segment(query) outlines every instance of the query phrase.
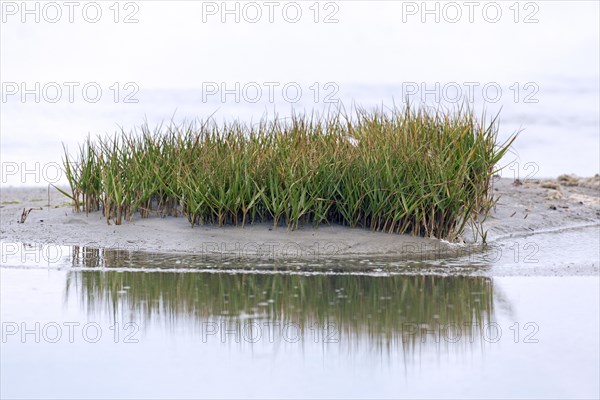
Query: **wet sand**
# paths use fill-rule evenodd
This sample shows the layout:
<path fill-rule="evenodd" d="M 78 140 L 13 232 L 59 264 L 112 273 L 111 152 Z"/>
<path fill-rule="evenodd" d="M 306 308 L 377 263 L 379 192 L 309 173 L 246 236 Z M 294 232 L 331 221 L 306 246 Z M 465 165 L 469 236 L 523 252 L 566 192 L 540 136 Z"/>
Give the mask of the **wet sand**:
<path fill-rule="evenodd" d="M 488 232 L 488 241 L 495 241 L 510 237 L 518 237 L 544 233 L 551 231 L 587 226 L 600 225 L 600 175 L 586 178 L 582 178 L 571 175 L 562 175 L 555 179 L 530 180 L 523 182 L 510 179 L 495 179 L 493 190 L 498 200 L 496 205 L 484 223 L 485 228 Z M 467 233 L 465 239 L 469 240 Z"/>
<path fill-rule="evenodd" d="M 108 225 L 100 212 L 87 214 L 73 212 L 68 199 L 54 188 L 32 187 L 2 187 L 0 194 L 0 238 L 1 242 L 40 243 L 135 250 L 158 253 L 207 254 L 246 256 L 292 257 L 296 258 L 406 256 L 418 252 L 420 257 L 426 258 L 428 254 L 438 256 L 446 251 L 451 252 L 457 245 L 433 239 L 385 233 L 339 226 L 323 226 L 316 229 L 309 226 L 301 226 L 297 231 L 287 231 L 285 227 L 274 228 L 269 224 L 258 224 L 239 227 L 190 226 L 185 217 L 167 217 L 153 216 L 143 219 L 136 215 L 132 221 L 119 226 Z M 563 175 L 556 179 L 520 181 L 495 177 L 493 190 L 499 200 L 484 224 L 489 242 L 584 226 L 600 226 L 600 176 L 585 178 Z M 467 229 L 463 237 L 464 242 L 471 243 L 476 239 L 471 229 Z M 18 222 L 24 209 L 33 208 L 23 224 Z"/>

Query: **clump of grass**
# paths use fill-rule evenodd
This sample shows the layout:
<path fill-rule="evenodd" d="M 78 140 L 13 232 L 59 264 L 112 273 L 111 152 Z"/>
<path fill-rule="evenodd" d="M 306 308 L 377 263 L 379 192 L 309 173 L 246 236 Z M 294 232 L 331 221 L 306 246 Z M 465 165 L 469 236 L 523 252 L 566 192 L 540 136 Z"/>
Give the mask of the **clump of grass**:
<path fill-rule="evenodd" d="M 154 212 L 164 215 L 185 215 L 192 226 L 203 224 L 243 226 L 248 223 L 269 222 L 295 230 L 300 224 L 337 224 L 393 233 L 403 233 L 454 240 L 480 213 L 486 214 L 493 203 L 490 187 L 490 177 L 515 137 L 502 144 L 497 143 L 498 124 L 495 119 L 488 123 L 467 110 L 459 109 L 453 112 L 407 107 L 400 109 L 367 111 L 357 108 L 348 115 L 340 109 L 324 116 L 294 115 L 290 120 L 264 119 L 254 126 L 237 122 L 218 125 L 214 120 L 161 127 L 152 132 L 145 124 L 141 131 L 88 140 L 81 145 L 78 158 L 73 158 L 65 148 L 64 164 L 76 210 L 89 212 L 101 209 L 107 220 L 119 224 L 139 213 L 144 218 Z"/>

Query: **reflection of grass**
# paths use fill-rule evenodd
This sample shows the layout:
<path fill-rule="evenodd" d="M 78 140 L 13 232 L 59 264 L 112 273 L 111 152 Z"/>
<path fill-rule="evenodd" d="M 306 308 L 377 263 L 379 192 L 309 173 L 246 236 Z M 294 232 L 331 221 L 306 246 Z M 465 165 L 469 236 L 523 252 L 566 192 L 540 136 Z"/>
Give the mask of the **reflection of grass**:
<path fill-rule="evenodd" d="M 90 211 L 102 208 L 107 219 L 113 219 L 117 225 L 138 211 L 143 218 L 155 210 L 165 214 L 184 213 L 191 224 L 242 225 L 261 220 L 282 223 L 292 230 L 302 223 L 338 223 L 352 227 L 359 226 L 379 231 L 405 233 L 453 240 L 463 230 L 464 224 L 491 206 L 490 175 L 514 138 L 501 145 L 497 141 L 497 124 L 478 120 L 470 111 L 444 112 L 405 108 L 385 112 L 356 110 L 351 117 L 341 111 L 325 118 L 296 116 L 288 122 L 264 120 L 253 126 L 237 123 L 221 126 L 211 122 L 170 127 L 165 131 L 151 132 L 147 126 L 142 127 L 140 134 L 120 134 L 113 137 L 85 141 L 75 158 L 65 153 L 65 168 L 76 209 Z"/>
<path fill-rule="evenodd" d="M 304 327 L 319 324 L 333 323 L 344 339 L 365 337 L 378 343 L 400 340 L 403 345 L 414 345 L 422 334 L 417 330 L 424 326 L 432 328 L 449 324 L 463 326 L 482 326 L 491 321 L 493 313 L 493 287 L 490 279 L 482 277 L 396 276 L 381 277 L 362 275 L 318 275 L 254 274 L 143 272 L 110 270 L 69 272 L 67 280 L 67 292 L 77 292 L 89 313 L 108 313 L 115 316 L 122 315 L 148 323 L 154 321 L 166 325 L 221 319 L 238 322 L 243 318 L 284 323 L 292 322 Z M 408 323 L 413 334 L 406 336 Z M 476 333 L 468 329 L 465 334 Z"/>

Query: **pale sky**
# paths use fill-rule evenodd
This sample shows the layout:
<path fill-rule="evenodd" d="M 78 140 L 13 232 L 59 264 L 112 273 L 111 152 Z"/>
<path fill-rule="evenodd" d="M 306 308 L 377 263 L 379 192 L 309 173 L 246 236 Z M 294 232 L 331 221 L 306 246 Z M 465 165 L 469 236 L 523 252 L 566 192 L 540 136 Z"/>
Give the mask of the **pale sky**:
<path fill-rule="evenodd" d="M 61 5 L 62 17 L 56 24 L 44 20 L 54 18 L 53 8 L 46 8 L 46 19 L 40 2 L 40 23 L 34 21 L 35 15 L 22 15 L 21 2 L 4 2 L 3 24 L 1 30 L 2 59 L 0 64 L 3 81 L 53 81 L 136 82 L 143 88 L 181 88 L 200 87 L 203 81 L 336 81 L 342 83 L 396 83 L 406 81 L 500 81 L 597 77 L 599 68 L 599 9 L 597 1 L 549 1 L 527 2 L 477 2 L 472 12 L 474 23 L 469 22 L 467 2 L 454 2 L 463 14 L 456 24 L 443 19 L 455 17 L 455 11 L 444 2 L 438 2 L 440 23 L 434 22 L 435 15 L 428 15 L 425 23 L 421 23 L 421 2 L 365 1 L 319 2 L 319 23 L 315 23 L 315 1 L 299 2 L 302 15 L 298 23 L 285 22 L 283 8 L 291 2 L 279 2 L 273 9 L 273 24 L 268 21 L 268 2 L 253 2 L 257 7 L 244 8 L 245 2 L 239 2 L 239 24 L 231 14 L 225 23 L 221 22 L 222 2 L 168 1 L 141 1 L 120 4 L 118 19 L 122 21 L 131 12 L 138 23 L 114 23 L 113 2 L 98 2 L 103 13 L 98 23 L 92 24 L 83 20 L 83 2 L 73 9 L 74 24 L 68 21 L 68 8 Z M 489 3 L 499 4 L 502 14 L 497 23 L 486 22 L 485 17 L 493 18 L 493 8 L 482 9 Z M 249 22 L 258 8 L 263 17 L 256 23 Z M 322 23 L 330 13 L 337 23 Z M 415 4 L 420 9 L 414 14 L 408 13 Z M 288 7 L 285 16 L 292 15 L 294 8 Z M 209 14 L 211 7 L 218 8 L 215 15 Z M 18 5 L 16 14 L 10 3 Z M 527 18 L 538 22 L 524 23 Z M 236 2 L 228 2 L 233 9 Z"/>

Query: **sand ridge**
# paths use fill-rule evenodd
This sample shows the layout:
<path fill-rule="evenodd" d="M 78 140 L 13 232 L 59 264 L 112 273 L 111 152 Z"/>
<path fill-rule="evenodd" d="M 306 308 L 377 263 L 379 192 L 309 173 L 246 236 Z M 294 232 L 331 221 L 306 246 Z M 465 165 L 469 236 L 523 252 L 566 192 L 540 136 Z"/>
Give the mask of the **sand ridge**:
<path fill-rule="evenodd" d="M 136 215 L 133 220 L 118 226 L 107 224 L 101 212 L 87 214 L 73 212 L 69 199 L 53 188 L 39 187 L 2 187 L 0 194 L 0 238 L 1 242 L 49 243 L 97 248 L 126 249 L 157 253 L 214 254 L 248 257 L 258 256 L 272 258 L 288 257 L 312 259 L 317 258 L 391 256 L 419 255 L 424 258 L 450 252 L 457 245 L 434 239 L 370 231 L 366 229 L 337 226 L 322 226 L 316 229 L 309 226 L 301 226 L 298 230 L 289 231 L 284 227 L 273 228 L 270 224 L 247 225 L 243 228 L 237 227 L 191 226 L 185 217 L 167 217 L 153 216 L 143 219 Z M 494 178 L 493 190 L 499 201 L 484 223 L 490 241 L 503 240 L 507 238 L 581 226 L 600 225 L 600 176 L 581 178 L 570 175 L 563 175 L 557 179 L 520 181 L 504 178 Z M 468 228 L 463 237 L 467 244 L 475 239 L 474 231 Z M 32 209 L 23 223 L 19 223 L 23 212 Z"/>

